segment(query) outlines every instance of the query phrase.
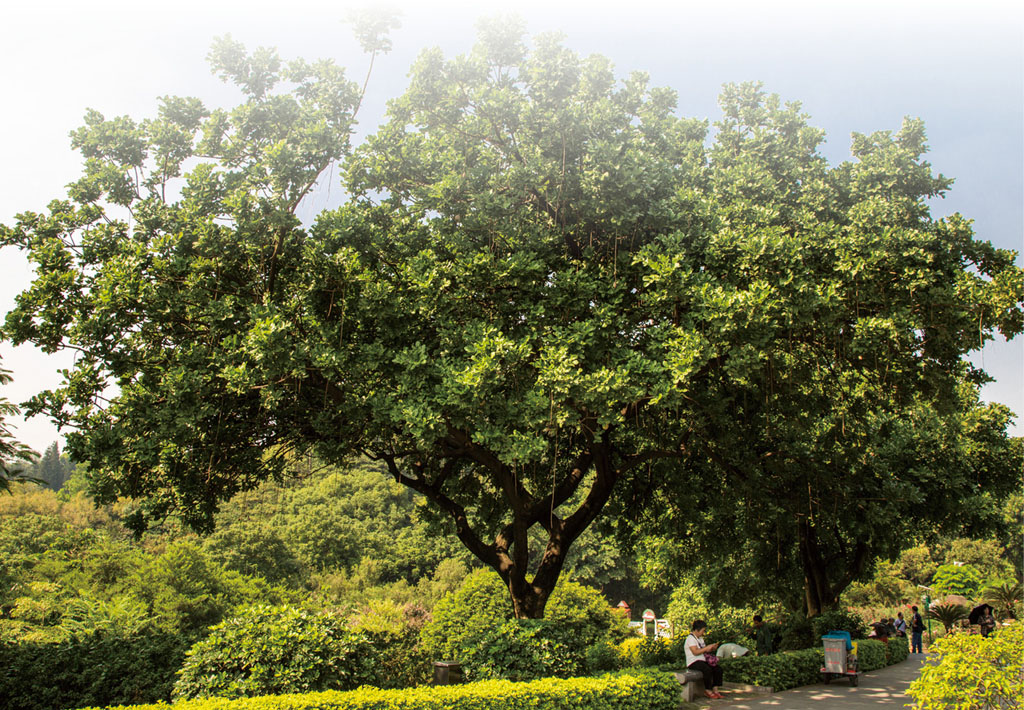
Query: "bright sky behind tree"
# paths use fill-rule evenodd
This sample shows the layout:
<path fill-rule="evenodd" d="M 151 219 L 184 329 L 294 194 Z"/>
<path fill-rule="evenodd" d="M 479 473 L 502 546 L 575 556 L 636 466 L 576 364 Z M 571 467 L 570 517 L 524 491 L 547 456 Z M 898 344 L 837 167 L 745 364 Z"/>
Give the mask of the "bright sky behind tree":
<path fill-rule="evenodd" d="M 422 49 L 438 45 L 450 56 L 470 49 L 479 18 L 513 12 L 525 19 L 528 33 L 562 32 L 567 45 L 581 53 L 608 55 L 621 77 L 635 70 L 649 72 L 653 84 L 679 91 L 679 114 L 718 120 L 717 96 L 722 83 L 759 80 L 785 100 L 799 100 L 815 125 L 827 130 L 824 154 L 833 165 L 849 157 L 850 132 L 897 131 L 904 116 L 921 117 L 927 126 L 933 169 L 957 180 L 948 196 L 931 204 L 936 217 L 958 211 L 975 220 L 976 234 L 1000 247 L 1023 251 L 1024 222 L 1024 9 L 1012 2 L 799 1 L 694 3 L 641 0 L 626 3 L 528 0 L 517 3 L 407 0 L 391 4 L 402 11 L 402 27 L 392 33 L 393 52 L 378 58 L 360 117 L 359 135 L 372 131 L 382 119 L 386 100 L 403 92 L 409 66 Z M 81 159 L 69 147 L 68 132 L 80 125 L 86 108 L 139 119 L 155 115 L 159 95 L 197 96 L 209 106 L 234 106 L 239 96 L 212 75 L 204 59 L 213 37 L 229 33 L 249 47 L 276 47 L 284 58 L 332 58 L 361 83 L 369 64 L 343 20 L 348 8 L 367 6 L 351 0 L 297 0 L 287 3 L 258 0 L 187 0 L 161 4 L 111 0 L 68 2 L 41 0 L 0 8 L 3 113 L 0 118 L 0 223 L 10 224 L 18 211 L 41 211 L 50 200 L 64 196 L 64 186 L 79 176 Z M 14 381 L 0 393 L 15 403 L 60 381 L 56 369 L 70 365 L 70 354 L 48 357 L 31 348 L 0 343 L 0 365 L 13 371 Z M 1024 337 L 1011 343 L 992 343 L 974 358 L 995 378 L 982 395 L 1024 414 Z M 10 249 L 0 252 L 0 312 L 5 313 L 32 276 L 21 255 Z M 58 434 L 41 418 L 13 423 L 18 438 L 41 452 Z M 345 197 L 336 180 L 326 180 L 305 204 L 302 216 L 308 223 L 319 210 L 339 205 Z"/>

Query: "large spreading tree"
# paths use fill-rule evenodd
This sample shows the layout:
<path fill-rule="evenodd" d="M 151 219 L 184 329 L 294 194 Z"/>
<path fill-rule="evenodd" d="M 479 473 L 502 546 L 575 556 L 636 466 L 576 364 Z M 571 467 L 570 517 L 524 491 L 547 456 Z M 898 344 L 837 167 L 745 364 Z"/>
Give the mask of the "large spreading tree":
<path fill-rule="evenodd" d="M 737 601 L 768 590 L 777 599 L 793 599 L 791 591 L 802 590 L 800 605 L 810 617 L 837 605 L 843 589 L 866 572 L 877 556 L 893 557 L 906 545 L 943 529 L 951 533 L 983 530 L 999 517 L 999 501 L 1018 486 L 1022 450 L 1006 434 L 1012 415 L 1004 406 L 979 404 L 977 389 L 987 378 L 964 359 L 997 331 L 1011 337 L 1021 329 L 1022 277 L 1011 253 L 974 239 L 969 222 L 958 214 L 938 221 L 930 217 L 927 200 L 948 190 L 951 181 L 930 171 L 922 122 L 907 119 L 899 131 L 853 136 L 853 161 L 830 168 L 816 150 L 824 135 L 807 126 L 800 110 L 747 86 L 727 88 L 707 171 L 722 224 L 711 237 L 716 291 L 737 304 L 736 316 L 717 331 L 735 356 L 746 352 L 749 366 L 723 381 L 700 446 L 664 476 L 674 482 L 653 493 L 647 510 L 621 511 L 634 520 L 633 535 L 655 563 L 699 567 L 710 587 Z M 679 297 L 694 301 L 690 284 Z"/>
<path fill-rule="evenodd" d="M 606 58 L 578 56 L 548 36 L 527 51 L 516 28 L 489 23 L 471 54 L 451 60 L 429 50 L 413 66 L 408 92 L 391 103 L 385 125 L 354 150 L 349 141 L 360 92 L 330 63 L 282 65 L 275 54 L 221 41 L 212 52 L 214 68 L 242 88 L 246 101 L 233 111 L 209 111 L 195 99 L 165 99 L 158 119 L 140 122 L 91 114 L 72 140 L 86 158 L 85 176 L 44 214 L 22 214 L 1 240 L 26 251 L 38 274 L 6 320 L 12 340 L 79 352 L 61 387 L 40 394 L 28 407 L 72 428 L 66 442 L 74 460 L 89 463 L 98 494 L 139 500 L 139 521 L 176 513 L 197 528 L 208 528 L 218 502 L 271 476 L 282 476 L 293 456 L 312 451 L 334 463 L 359 454 L 383 462 L 396 480 L 420 493 L 474 555 L 502 575 L 518 617 L 540 617 L 573 542 L 603 511 L 641 505 L 660 484 L 705 488 L 711 464 L 724 478 L 720 495 L 760 495 L 753 486 L 728 488 L 752 476 L 729 454 L 783 437 L 791 461 L 845 426 L 949 400 L 964 372 L 961 357 L 997 330 L 1011 336 L 1021 329 L 1021 274 L 1011 255 L 975 240 L 965 219 L 932 220 L 923 201 L 948 187 L 924 162 L 921 124 L 909 121 L 899 134 L 855 138 L 853 161 L 831 169 L 816 149 L 822 138 L 799 111 L 749 85 L 726 89 L 723 126 L 710 140 L 706 122 L 676 117 L 676 93 L 650 86 L 642 73 L 618 82 Z M 351 198 L 306 228 L 294 214 L 321 174 L 341 160 Z M 530 532 L 539 527 L 547 540 L 541 549 L 529 549 Z"/>

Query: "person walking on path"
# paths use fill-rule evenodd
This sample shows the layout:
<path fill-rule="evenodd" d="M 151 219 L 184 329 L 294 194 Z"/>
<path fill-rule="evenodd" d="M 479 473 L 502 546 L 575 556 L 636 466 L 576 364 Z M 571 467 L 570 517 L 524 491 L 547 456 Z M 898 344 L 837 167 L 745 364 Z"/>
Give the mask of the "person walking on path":
<path fill-rule="evenodd" d="M 913 614 L 911 622 L 911 653 L 923 653 L 922 635 L 924 631 L 924 623 L 916 605 L 911 607 Z"/>

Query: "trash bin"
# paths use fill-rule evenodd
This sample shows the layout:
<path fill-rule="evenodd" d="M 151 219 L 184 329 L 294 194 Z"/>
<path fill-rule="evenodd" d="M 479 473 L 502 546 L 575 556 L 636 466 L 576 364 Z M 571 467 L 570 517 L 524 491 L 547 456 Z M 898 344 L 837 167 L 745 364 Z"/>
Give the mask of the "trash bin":
<path fill-rule="evenodd" d="M 434 663 L 434 668 L 433 685 L 440 685 L 455 684 L 464 682 L 464 677 L 460 662 L 450 661 L 439 661 Z"/>

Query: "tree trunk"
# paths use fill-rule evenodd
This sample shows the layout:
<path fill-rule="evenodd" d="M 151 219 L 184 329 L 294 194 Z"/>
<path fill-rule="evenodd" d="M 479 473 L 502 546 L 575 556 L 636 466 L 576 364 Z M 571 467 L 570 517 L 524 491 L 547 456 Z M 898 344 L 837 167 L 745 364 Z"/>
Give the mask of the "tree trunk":
<path fill-rule="evenodd" d="M 516 575 L 517 579 L 512 581 L 509 585 L 509 591 L 513 606 L 514 614 L 517 619 L 538 619 L 543 618 L 546 605 L 553 588 L 542 587 L 526 582 L 524 575 Z"/>
<path fill-rule="evenodd" d="M 798 524 L 799 550 L 804 573 L 805 585 L 805 612 L 809 619 L 824 612 L 838 608 L 841 594 L 863 571 L 868 555 L 868 546 L 862 542 L 857 542 L 851 551 L 840 542 L 840 553 L 832 557 L 833 562 L 837 559 L 843 562 L 845 569 L 841 578 L 833 581 L 829 579 L 827 561 L 822 551 L 815 527 L 808 518 L 802 518 Z"/>
<path fill-rule="evenodd" d="M 568 466 L 559 483 L 550 494 L 538 496 L 528 491 L 510 468 L 490 452 L 474 444 L 466 433 L 452 430 L 450 440 L 436 458 L 445 464 L 431 469 L 421 461 L 413 461 L 409 468 L 415 475 L 404 475 L 397 456 L 385 452 L 374 457 L 386 463 L 395 480 L 423 494 L 450 515 L 457 535 L 469 551 L 499 574 L 507 587 L 516 618 L 542 618 L 546 604 L 558 581 L 569 547 L 597 517 L 607 502 L 621 473 L 611 463 L 611 447 L 602 442 L 593 442 Z M 496 488 L 503 492 L 511 520 L 488 545 L 472 527 L 466 509 L 442 491 L 444 482 L 455 470 L 459 459 L 467 459 L 488 469 Z M 528 532 L 533 525 L 540 525 L 548 534 L 548 541 L 530 582 L 526 577 L 529 565 Z M 554 512 L 573 496 L 590 469 L 596 474 L 584 499 L 571 514 L 561 518 Z"/>
<path fill-rule="evenodd" d="M 815 529 L 808 519 L 802 518 L 798 524 L 799 544 L 800 557 L 804 572 L 805 600 L 805 611 L 807 618 L 815 617 L 827 610 L 834 609 L 838 604 L 838 598 L 829 582 L 826 566 L 821 554 Z"/>

